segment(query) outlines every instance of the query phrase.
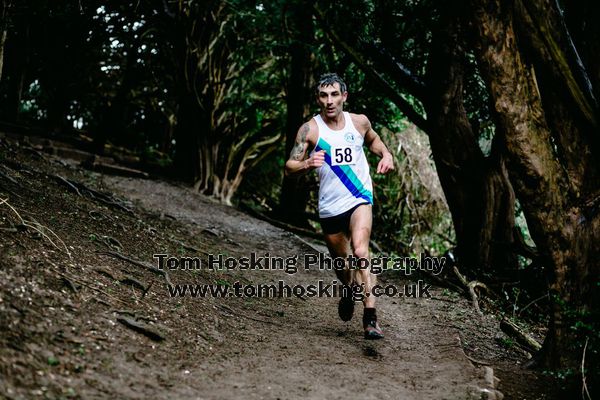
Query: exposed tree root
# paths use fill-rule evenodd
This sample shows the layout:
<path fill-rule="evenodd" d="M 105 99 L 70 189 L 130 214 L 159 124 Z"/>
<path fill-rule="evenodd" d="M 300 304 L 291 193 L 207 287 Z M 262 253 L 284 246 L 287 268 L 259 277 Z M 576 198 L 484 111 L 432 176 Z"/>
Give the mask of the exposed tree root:
<path fill-rule="evenodd" d="M 125 317 L 118 317 L 117 321 L 129 328 L 137 332 L 142 334 L 155 341 L 162 341 L 166 339 L 166 335 L 162 331 L 155 327 L 149 324 L 144 323 L 134 319 Z"/>
<path fill-rule="evenodd" d="M 117 200 L 111 195 L 100 192 L 90 188 L 83 184 L 72 180 L 70 180 L 58 175 L 48 175 L 54 179 L 58 182 L 66 186 L 72 191 L 76 193 L 80 196 L 86 195 L 92 199 L 102 203 L 111 207 L 114 207 L 131 214 L 134 212 L 128 207 Z"/>
<path fill-rule="evenodd" d="M 129 303 L 116 297 L 97 287 L 91 284 L 75 278 L 64 273 L 59 271 L 55 267 L 55 271 L 64 279 L 68 280 L 72 284 L 76 283 L 76 284 L 87 287 L 97 292 L 102 294 L 111 299 L 124 304 L 129 304 Z M 99 301 L 98 299 L 95 300 Z"/>
<path fill-rule="evenodd" d="M 168 272 L 166 270 L 162 270 L 142 261 L 136 260 L 124 255 L 121 253 L 113 251 L 100 251 L 96 254 L 108 255 L 121 260 L 128 262 L 132 264 L 143 268 L 158 275 L 162 275 L 165 279 L 168 285 L 172 286 Z"/>
<path fill-rule="evenodd" d="M 463 290 L 468 293 L 472 302 L 473 306 L 478 313 L 482 316 L 482 312 L 479 306 L 478 296 L 475 290 L 477 288 L 483 289 L 487 293 L 491 293 L 491 291 L 484 283 L 477 281 L 472 281 L 470 282 L 461 274 L 456 266 L 454 266 L 453 270 L 463 287 Z"/>

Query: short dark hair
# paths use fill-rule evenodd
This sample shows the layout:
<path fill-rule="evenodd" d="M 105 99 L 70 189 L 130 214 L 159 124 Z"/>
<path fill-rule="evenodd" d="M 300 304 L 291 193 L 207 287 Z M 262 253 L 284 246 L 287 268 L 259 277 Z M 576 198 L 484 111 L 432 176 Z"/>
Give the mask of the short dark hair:
<path fill-rule="evenodd" d="M 328 73 L 321 75 L 315 88 L 315 93 L 318 94 L 322 86 L 331 86 L 336 82 L 340 85 L 340 89 L 342 93 L 347 92 L 347 87 L 345 83 L 340 76 L 335 73 Z"/>

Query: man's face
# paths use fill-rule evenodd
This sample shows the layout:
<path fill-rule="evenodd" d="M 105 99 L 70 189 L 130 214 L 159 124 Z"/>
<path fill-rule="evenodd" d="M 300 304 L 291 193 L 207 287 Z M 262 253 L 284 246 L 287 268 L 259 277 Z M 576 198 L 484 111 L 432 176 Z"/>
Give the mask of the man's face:
<path fill-rule="evenodd" d="M 336 118 L 343 110 L 343 105 L 347 97 L 347 92 L 341 93 L 340 84 L 336 82 L 333 85 L 321 86 L 317 95 L 317 101 L 321 109 L 323 115 L 329 118 Z"/>

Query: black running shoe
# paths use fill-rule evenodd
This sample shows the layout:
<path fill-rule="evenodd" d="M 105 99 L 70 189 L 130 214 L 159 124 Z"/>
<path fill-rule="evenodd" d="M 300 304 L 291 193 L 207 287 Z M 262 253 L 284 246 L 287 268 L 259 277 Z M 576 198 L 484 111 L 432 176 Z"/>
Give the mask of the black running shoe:
<path fill-rule="evenodd" d="M 354 300 L 350 297 L 342 297 L 339 302 L 338 307 L 338 315 L 342 321 L 349 321 L 352 319 L 354 311 Z"/>
<path fill-rule="evenodd" d="M 365 339 L 370 340 L 384 339 L 384 335 L 377 321 L 370 321 L 369 323 L 365 324 L 364 331 L 364 335 Z"/>

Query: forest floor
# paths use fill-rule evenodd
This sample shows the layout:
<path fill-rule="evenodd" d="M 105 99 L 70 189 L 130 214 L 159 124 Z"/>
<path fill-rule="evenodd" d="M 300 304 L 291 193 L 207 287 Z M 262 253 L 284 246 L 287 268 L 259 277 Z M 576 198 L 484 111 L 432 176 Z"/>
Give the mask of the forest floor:
<path fill-rule="evenodd" d="M 491 369 L 500 382 L 496 387 L 508 399 L 552 399 L 552 384 L 545 375 L 522 368 L 528 355 L 501 333 L 497 316 L 487 313 L 480 317 L 465 298 L 449 290 L 431 287 L 431 298 L 380 298 L 377 311 L 386 336 L 382 341 L 364 341 L 359 303 L 353 320 L 346 323 L 337 318 L 337 298 L 311 297 L 258 298 L 170 297 L 164 274 L 158 272 L 154 254 L 168 254 L 174 257 L 198 257 L 206 263 L 209 254 L 239 257 L 268 253 L 272 257 L 299 256 L 299 272 L 272 271 L 210 270 L 174 270 L 167 273 L 171 284 L 259 284 L 283 281 L 289 285 L 309 285 L 334 279 L 333 271 L 305 270 L 302 261 L 305 254 L 314 254 L 323 244 L 302 238 L 193 192 L 187 187 L 156 180 L 110 176 L 84 170 L 74 161 L 45 154 L 33 147 L 0 138 L 0 398 L 15 399 L 166 399 L 350 399 L 467 399 L 494 398 L 489 375 Z M 379 280 L 400 287 L 413 283 L 416 279 L 385 272 Z"/>

